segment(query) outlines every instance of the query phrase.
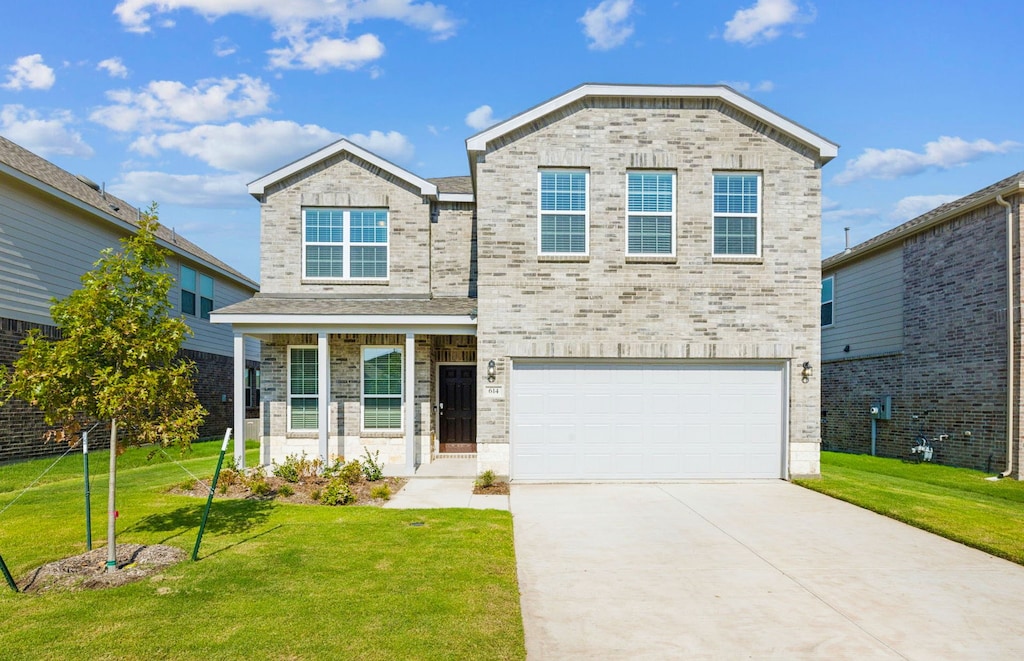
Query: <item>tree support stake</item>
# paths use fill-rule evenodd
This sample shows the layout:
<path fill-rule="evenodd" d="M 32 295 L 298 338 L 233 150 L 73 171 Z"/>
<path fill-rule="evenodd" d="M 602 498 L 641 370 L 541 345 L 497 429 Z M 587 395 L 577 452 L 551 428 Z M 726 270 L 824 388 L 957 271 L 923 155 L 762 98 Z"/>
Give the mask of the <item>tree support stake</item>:
<path fill-rule="evenodd" d="M 212 481 L 209 490 L 207 503 L 202 517 L 199 531 L 192 555 L 192 561 L 197 561 L 201 542 L 204 533 L 219 477 L 232 432 L 232 428 L 227 428 L 224 437 L 218 461 Z"/>

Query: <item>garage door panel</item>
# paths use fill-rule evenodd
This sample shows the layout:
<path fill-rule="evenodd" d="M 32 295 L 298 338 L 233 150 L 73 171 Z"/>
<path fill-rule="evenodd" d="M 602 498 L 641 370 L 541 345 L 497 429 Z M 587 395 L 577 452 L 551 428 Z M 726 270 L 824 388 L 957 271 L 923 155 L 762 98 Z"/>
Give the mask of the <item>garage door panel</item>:
<path fill-rule="evenodd" d="M 782 367 L 777 364 L 710 365 L 686 364 L 612 364 L 582 363 L 514 364 L 511 391 L 512 470 L 514 479 L 560 480 L 619 479 L 623 480 L 738 477 L 781 477 L 783 424 Z"/>

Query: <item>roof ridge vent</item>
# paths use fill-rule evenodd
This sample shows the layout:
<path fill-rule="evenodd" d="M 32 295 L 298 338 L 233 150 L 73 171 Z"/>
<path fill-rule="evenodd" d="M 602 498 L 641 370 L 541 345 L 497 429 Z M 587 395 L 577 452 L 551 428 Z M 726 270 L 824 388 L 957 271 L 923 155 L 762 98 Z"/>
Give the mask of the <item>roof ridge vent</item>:
<path fill-rule="evenodd" d="M 80 174 L 76 174 L 75 177 L 80 181 L 92 189 L 98 192 L 101 190 L 100 185 L 85 176 Z"/>

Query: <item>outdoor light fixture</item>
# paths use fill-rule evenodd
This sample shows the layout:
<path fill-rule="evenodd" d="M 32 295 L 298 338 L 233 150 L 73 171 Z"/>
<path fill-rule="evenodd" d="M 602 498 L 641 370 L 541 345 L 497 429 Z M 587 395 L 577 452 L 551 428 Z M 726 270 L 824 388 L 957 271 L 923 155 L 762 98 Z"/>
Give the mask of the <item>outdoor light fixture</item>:
<path fill-rule="evenodd" d="M 810 361 L 805 361 L 802 365 L 802 382 L 807 383 L 812 373 L 812 367 Z"/>
<path fill-rule="evenodd" d="M 496 368 L 495 362 L 492 358 L 487 365 L 487 378 L 489 382 L 494 382 L 495 378 Z"/>

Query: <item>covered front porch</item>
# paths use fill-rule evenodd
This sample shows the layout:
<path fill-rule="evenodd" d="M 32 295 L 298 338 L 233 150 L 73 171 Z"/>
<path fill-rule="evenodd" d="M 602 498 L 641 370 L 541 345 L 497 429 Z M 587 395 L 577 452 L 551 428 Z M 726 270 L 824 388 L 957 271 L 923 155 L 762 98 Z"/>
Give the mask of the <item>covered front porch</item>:
<path fill-rule="evenodd" d="M 244 429 L 244 392 L 238 392 L 239 368 L 244 366 L 244 338 L 251 337 L 261 340 L 261 392 L 260 464 L 282 463 L 289 455 L 317 457 L 326 462 L 354 459 L 379 452 L 379 459 L 392 474 L 415 474 L 417 467 L 443 456 L 475 458 L 477 370 L 475 299 L 315 299 L 260 296 L 213 313 L 214 323 L 231 323 L 235 335 L 234 352 L 236 391 L 234 398 L 236 429 Z M 236 435 L 234 456 L 239 465 L 244 465 L 243 435 Z"/>

